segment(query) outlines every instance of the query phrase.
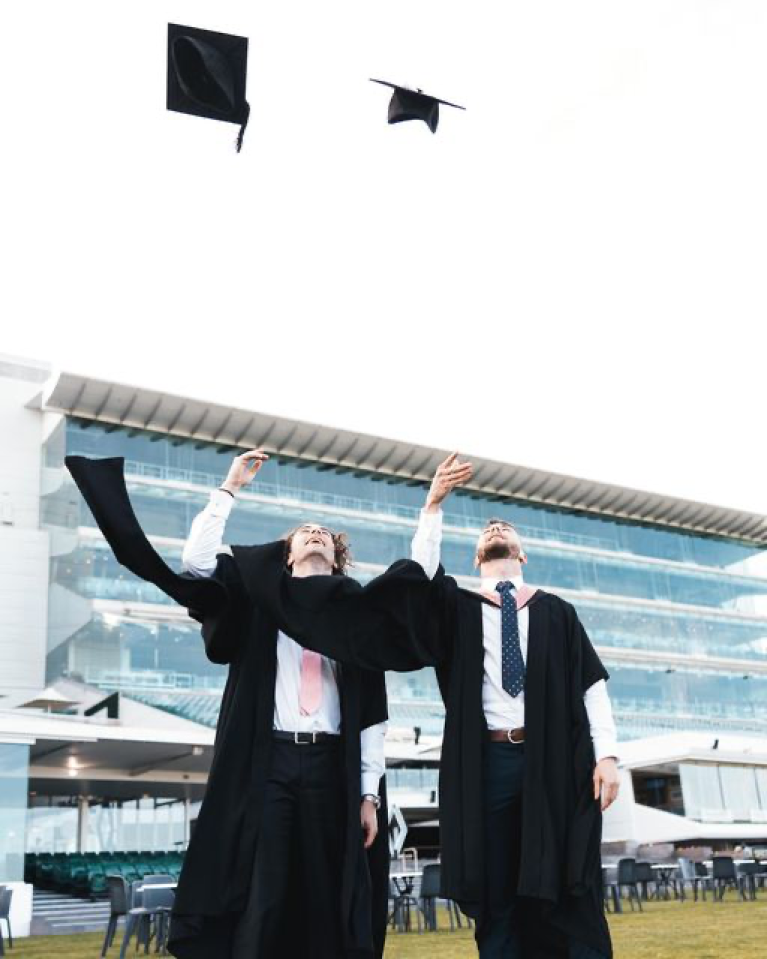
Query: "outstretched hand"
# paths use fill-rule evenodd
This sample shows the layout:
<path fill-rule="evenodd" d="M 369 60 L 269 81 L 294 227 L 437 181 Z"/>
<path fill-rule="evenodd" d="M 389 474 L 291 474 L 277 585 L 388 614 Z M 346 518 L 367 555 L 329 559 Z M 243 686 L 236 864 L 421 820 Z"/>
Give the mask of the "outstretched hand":
<path fill-rule="evenodd" d="M 270 458 L 263 450 L 256 449 L 245 452 L 235 457 L 224 482 L 221 488 L 235 494 L 244 486 L 251 482 L 263 464 Z"/>
<path fill-rule="evenodd" d="M 458 458 L 459 454 L 455 452 L 446 458 L 437 469 L 428 494 L 425 508 L 427 512 L 436 512 L 440 505 L 453 489 L 466 483 L 470 480 L 473 474 L 473 465 L 467 461 L 461 462 Z"/>

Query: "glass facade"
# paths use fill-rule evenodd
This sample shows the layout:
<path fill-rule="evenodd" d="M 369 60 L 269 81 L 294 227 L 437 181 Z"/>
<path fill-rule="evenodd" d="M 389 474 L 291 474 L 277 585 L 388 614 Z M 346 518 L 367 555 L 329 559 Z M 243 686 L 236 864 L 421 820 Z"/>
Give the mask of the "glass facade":
<path fill-rule="evenodd" d="M 24 869 L 25 835 L 27 811 L 27 796 L 29 757 L 29 745 L 5 744 L 0 743 L 0 884 L 23 881 Z"/>
<path fill-rule="evenodd" d="M 474 545 L 480 527 L 491 515 L 511 520 L 521 532 L 529 557 L 526 578 L 573 601 L 611 674 L 610 691 L 622 739 L 681 729 L 712 729 L 767 734 L 767 616 L 759 612 L 767 592 L 767 576 L 750 573 L 759 550 L 747 544 L 552 509 L 458 493 L 447 502 L 442 562 L 450 574 L 472 576 Z M 44 450 L 42 517 L 51 534 L 52 553 L 48 677 L 71 676 L 107 689 L 130 688 L 131 694 L 184 716 L 213 725 L 226 672 L 205 659 L 197 627 L 155 588 L 139 581 L 115 562 L 63 466 L 64 454 L 125 457 L 128 488 L 140 521 L 167 562 L 179 569 L 181 550 L 192 520 L 224 476 L 235 451 L 210 444 L 68 419 L 49 437 Z M 331 469 L 277 456 L 269 460 L 248 492 L 241 495 L 226 528 L 228 543 L 251 543 L 275 539 L 295 524 L 310 519 L 349 532 L 356 564 L 355 575 L 365 580 L 399 557 L 408 555 L 425 487 L 349 470 Z M 393 723 L 432 733 L 441 732 L 443 713 L 432 670 L 387 676 Z"/>
<path fill-rule="evenodd" d="M 188 823 L 199 807 L 199 803 L 187 805 L 183 800 L 150 798 L 101 801 L 83 799 L 76 796 L 34 795 L 30 798 L 27 820 L 26 852 L 81 853 L 108 853 L 136 851 L 157 852 L 173 851 L 185 848 L 188 835 Z"/>

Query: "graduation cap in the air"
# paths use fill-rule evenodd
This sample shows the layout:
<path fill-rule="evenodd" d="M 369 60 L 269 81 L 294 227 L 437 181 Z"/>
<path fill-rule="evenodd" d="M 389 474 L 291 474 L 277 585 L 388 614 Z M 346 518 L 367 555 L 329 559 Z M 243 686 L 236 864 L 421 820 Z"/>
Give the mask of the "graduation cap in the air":
<path fill-rule="evenodd" d="M 240 151 L 250 111 L 246 98 L 246 81 L 248 42 L 247 38 L 173 24 L 168 24 L 168 52 L 167 109 L 178 112 L 238 124 L 240 128 L 237 140 L 237 151 Z"/>
<path fill-rule="evenodd" d="M 373 82 L 392 88 L 394 92 L 391 97 L 388 110 L 388 123 L 392 124 L 405 121 L 419 119 L 424 121 L 433 133 L 436 132 L 439 120 L 439 105 L 441 104 L 462 110 L 467 109 L 454 103 L 424 94 L 420 89 L 415 90 L 378 79 L 370 78 Z"/>

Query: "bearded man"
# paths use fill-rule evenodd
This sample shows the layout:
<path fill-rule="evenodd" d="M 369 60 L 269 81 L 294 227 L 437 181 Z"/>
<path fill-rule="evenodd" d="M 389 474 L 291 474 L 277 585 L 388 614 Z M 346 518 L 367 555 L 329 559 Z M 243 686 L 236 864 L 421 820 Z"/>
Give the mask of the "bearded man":
<path fill-rule="evenodd" d="M 431 580 L 429 599 L 424 601 L 423 590 L 408 594 L 408 604 L 397 606 L 399 623 L 414 628 L 345 630 L 336 609 L 299 617 L 294 605 L 292 627 L 310 646 L 342 662 L 375 669 L 411 670 L 434 665 L 446 713 L 440 772 L 441 894 L 457 901 L 476 921 L 476 938 L 481 959 L 605 959 L 613 954 L 602 902 L 600 847 L 602 812 L 616 799 L 618 790 L 616 733 L 605 685 L 608 676 L 572 605 L 554 594 L 523 583 L 522 568 L 527 559 L 519 536 L 510 521 L 490 519 L 477 539 L 475 561 L 481 578 L 474 589 L 464 589 L 439 566 L 443 503 L 452 489 L 469 481 L 473 469 L 453 454 L 438 467 L 412 545 L 412 557 Z M 388 580 L 391 602 L 401 593 L 402 581 Z M 292 600 L 299 601 L 306 586 L 296 580 Z"/>

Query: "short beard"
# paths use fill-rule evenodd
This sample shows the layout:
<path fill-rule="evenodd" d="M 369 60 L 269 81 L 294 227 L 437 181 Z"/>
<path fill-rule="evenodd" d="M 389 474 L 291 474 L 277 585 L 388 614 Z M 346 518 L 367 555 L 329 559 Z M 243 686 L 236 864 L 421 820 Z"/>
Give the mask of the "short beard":
<path fill-rule="evenodd" d="M 505 542 L 492 542 L 478 553 L 478 561 L 480 565 L 490 561 L 507 559 L 518 560 L 520 556 L 520 549 L 515 545 L 510 545 Z"/>

